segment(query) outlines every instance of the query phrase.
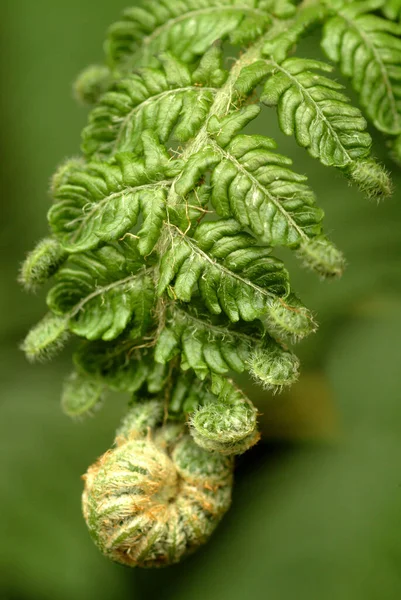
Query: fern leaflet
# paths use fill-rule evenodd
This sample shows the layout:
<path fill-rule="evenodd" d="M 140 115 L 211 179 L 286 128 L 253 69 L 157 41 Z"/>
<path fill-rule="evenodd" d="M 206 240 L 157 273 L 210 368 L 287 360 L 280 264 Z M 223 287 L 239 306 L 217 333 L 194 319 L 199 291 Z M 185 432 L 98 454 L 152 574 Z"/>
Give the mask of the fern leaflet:
<path fill-rule="evenodd" d="M 373 12 L 384 5 L 383 0 L 366 0 L 362 2 L 354 2 L 340 7 L 325 25 L 322 46 L 329 58 L 340 65 L 343 74 L 350 78 L 354 88 L 359 94 L 361 104 L 369 117 L 380 131 L 393 135 L 401 133 L 401 25 L 376 16 Z"/>

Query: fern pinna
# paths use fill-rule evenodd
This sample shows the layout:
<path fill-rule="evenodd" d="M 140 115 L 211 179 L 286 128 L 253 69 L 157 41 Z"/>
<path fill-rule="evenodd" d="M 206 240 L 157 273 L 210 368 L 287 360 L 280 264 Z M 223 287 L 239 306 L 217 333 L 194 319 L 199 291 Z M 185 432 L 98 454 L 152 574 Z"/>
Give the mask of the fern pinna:
<path fill-rule="evenodd" d="M 298 378 L 299 363 L 290 346 L 317 329 L 314 318 L 291 288 L 286 266 L 272 254 L 275 247 L 287 247 L 321 277 L 338 277 L 344 269 L 343 255 L 323 233 L 323 213 L 305 176 L 293 170 L 290 159 L 278 152 L 273 138 L 242 133 L 264 105 L 275 108 L 281 129 L 324 165 L 335 168 L 373 199 L 387 196 L 392 190 L 387 173 L 372 157 L 366 117 L 384 134 L 395 159 L 401 158 L 401 4 L 398 0 L 330 1 L 306 0 L 298 5 L 286 0 L 147 0 L 128 10 L 108 31 L 105 65 L 88 67 L 75 84 L 77 98 L 93 105 L 82 138 L 82 156 L 60 166 L 52 181 L 53 204 L 48 214 L 50 235 L 29 254 L 21 270 L 21 282 L 30 290 L 52 279 L 47 298 L 48 314 L 28 335 L 22 346 L 30 360 L 50 359 L 73 333 L 81 339 L 74 354 L 74 371 L 65 383 L 61 406 L 73 418 L 94 410 L 109 389 L 132 393 L 131 406 L 113 447 L 88 470 L 83 500 L 84 514 L 94 541 L 107 556 L 126 565 L 158 566 L 174 563 L 206 541 L 230 504 L 233 458 L 258 441 L 256 409 L 231 379 L 235 373 L 248 372 L 255 382 L 276 392 Z M 331 64 L 297 55 L 297 42 L 314 27 L 322 27 L 322 46 Z M 333 72 L 336 64 L 360 98 L 361 110 L 351 103 Z M 224 60 L 227 44 L 239 50 L 236 62 Z"/>

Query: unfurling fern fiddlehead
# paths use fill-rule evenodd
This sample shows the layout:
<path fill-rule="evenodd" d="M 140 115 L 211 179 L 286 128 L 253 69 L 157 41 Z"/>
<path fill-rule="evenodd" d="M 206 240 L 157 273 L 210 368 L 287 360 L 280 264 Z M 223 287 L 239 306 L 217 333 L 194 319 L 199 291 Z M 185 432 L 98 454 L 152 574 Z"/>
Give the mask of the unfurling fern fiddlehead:
<path fill-rule="evenodd" d="M 258 116 L 262 105 L 276 107 L 280 128 L 326 167 L 335 167 L 370 197 L 381 198 L 392 192 L 388 173 L 370 156 L 371 144 L 365 116 L 388 137 L 394 158 L 401 160 L 401 3 L 389 0 L 340 1 L 306 0 L 297 6 L 288 0 L 148 0 L 131 9 L 108 31 L 106 66 L 92 66 L 81 74 L 74 89 L 78 98 L 93 105 L 82 138 L 83 157 L 67 161 L 55 174 L 52 184 L 53 204 L 48 215 L 51 233 L 27 257 L 19 277 L 28 290 L 53 279 L 47 298 L 49 312 L 24 340 L 23 348 L 32 361 L 52 357 L 73 333 L 82 340 L 74 354 L 75 369 L 65 384 L 61 405 L 69 416 L 79 416 L 94 410 L 109 389 L 133 394 L 132 405 L 111 449 L 92 466 L 85 477 L 84 514 L 94 541 L 107 556 L 126 565 L 158 566 L 176 562 L 206 540 L 230 504 L 233 455 L 242 453 L 258 441 L 257 411 L 232 380 L 233 373 L 248 372 L 255 381 L 276 392 L 298 378 L 299 362 L 288 346 L 316 330 L 314 318 L 291 289 L 285 264 L 271 255 L 273 247 L 286 246 L 322 277 L 338 277 L 345 268 L 342 254 L 323 233 L 323 214 L 305 176 L 293 171 L 290 159 L 278 153 L 271 137 L 243 134 L 244 127 Z M 327 63 L 297 56 L 297 42 L 316 26 L 323 26 L 323 49 L 360 95 L 362 111 L 351 104 Z M 243 49 L 237 60 L 226 70 L 224 43 Z"/>
<path fill-rule="evenodd" d="M 83 510 L 86 521 L 96 543 L 107 556 L 129 566 L 159 566 L 176 562 L 207 540 L 230 505 L 232 482 L 232 459 L 202 450 L 184 430 L 184 424 L 170 424 L 155 428 L 163 419 L 163 402 L 152 400 L 145 404 L 135 406 L 131 409 L 117 434 L 115 448 L 105 454 L 90 468 L 85 476 L 85 490 L 83 498 Z M 151 424 L 153 431 L 152 436 L 147 430 Z"/>

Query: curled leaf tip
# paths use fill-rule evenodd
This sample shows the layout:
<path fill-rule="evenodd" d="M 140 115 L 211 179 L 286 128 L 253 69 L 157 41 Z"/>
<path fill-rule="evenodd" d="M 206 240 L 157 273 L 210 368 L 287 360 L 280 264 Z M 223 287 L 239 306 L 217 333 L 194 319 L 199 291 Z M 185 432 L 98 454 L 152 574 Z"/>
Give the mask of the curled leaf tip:
<path fill-rule="evenodd" d="M 346 266 L 346 262 L 343 253 L 329 240 L 322 236 L 320 236 L 301 243 L 297 251 L 299 257 L 305 267 L 315 271 L 323 278 L 336 278 L 341 277 Z"/>
<path fill-rule="evenodd" d="M 392 182 L 386 169 L 376 161 L 373 159 L 368 159 L 354 162 L 348 171 L 348 175 L 351 181 L 355 183 L 359 188 L 369 199 L 378 200 L 384 199 L 391 196 L 393 189 Z"/>
<path fill-rule="evenodd" d="M 102 94 L 107 91 L 113 79 L 109 68 L 103 65 L 91 65 L 81 72 L 75 81 L 73 87 L 74 95 L 78 101 L 84 104 L 92 105 L 96 103 Z"/>
<path fill-rule="evenodd" d="M 124 435 L 117 439 L 117 444 L 90 467 L 84 477 L 85 485 L 82 499 L 83 513 L 91 535 L 95 543 L 105 556 L 116 562 L 133 567 L 160 567 L 176 563 L 206 542 L 229 507 L 231 500 L 233 462 L 229 458 L 203 450 L 183 431 L 182 426 L 165 425 L 155 429 L 152 435 L 143 434 L 142 427 L 148 416 L 141 417 L 140 410 L 135 412 L 131 430 L 124 428 Z"/>
<path fill-rule="evenodd" d="M 32 328 L 21 345 L 21 348 L 25 353 L 28 359 L 32 362 L 43 362 L 51 359 L 62 350 L 69 337 L 68 325 L 65 318 L 49 314 L 42 319 L 36 326 Z"/>

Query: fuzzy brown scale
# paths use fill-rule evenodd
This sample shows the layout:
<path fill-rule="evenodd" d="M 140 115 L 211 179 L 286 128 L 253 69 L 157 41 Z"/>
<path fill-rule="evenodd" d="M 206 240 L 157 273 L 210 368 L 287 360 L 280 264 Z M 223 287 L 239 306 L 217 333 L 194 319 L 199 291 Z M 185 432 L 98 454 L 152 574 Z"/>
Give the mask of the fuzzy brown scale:
<path fill-rule="evenodd" d="M 108 558 L 128 566 L 155 567 L 176 563 L 207 541 L 222 517 L 230 506 L 231 498 L 233 461 L 229 458 L 211 454 L 199 448 L 181 426 L 165 425 L 145 434 L 135 429 L 116 438 L 115 447 L 107 452 L 90 468 L 84 477 L 83 512 L 90 532 L 97 546 Z"/>

